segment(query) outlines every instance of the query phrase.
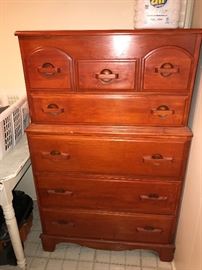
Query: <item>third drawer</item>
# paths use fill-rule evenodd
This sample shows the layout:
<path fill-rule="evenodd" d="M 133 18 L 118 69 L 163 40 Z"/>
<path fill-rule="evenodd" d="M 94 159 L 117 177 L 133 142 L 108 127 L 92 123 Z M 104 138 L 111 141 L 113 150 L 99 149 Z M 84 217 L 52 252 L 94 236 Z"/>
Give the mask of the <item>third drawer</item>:
<path fill-rule="evenodd" d="M 124 211 L 140 213 L 161 214 L 170 214 L 174 215 L 177 210 L 181 187 L 181 182 L 170 182 L 150 180 L 108 180 L 107 178 L 99 180 L 94 178 L 93 176 L 87 178 L 86 176 L 78 178 L 73 176 L 67 176 L 59 174 L 61 175 L 36 176 L 36 181 L 38 189 L 38 193 L 41 206 L 44 207 L 68 208 L 116 211 Z"/>
<path fill-rule="evenodd" d="M 36 172 L 55 172 L 59 173 L 72 172 L 87 173 L 116 174 L 131 175 L 139 177 L 172 177 L 178 180 L 182 178 L 184 174 L 184 170 L 188 154 L 189 142 L 184 137 L 174 138 L 167 137 L 165 138 L 130 138 L 130 139 L 112 136 L 107 136 L 103 137 L 79 135 L 75 136 L 57 135 L 34 135 L 30 133 L 28 137 L 33 167 Z"/>

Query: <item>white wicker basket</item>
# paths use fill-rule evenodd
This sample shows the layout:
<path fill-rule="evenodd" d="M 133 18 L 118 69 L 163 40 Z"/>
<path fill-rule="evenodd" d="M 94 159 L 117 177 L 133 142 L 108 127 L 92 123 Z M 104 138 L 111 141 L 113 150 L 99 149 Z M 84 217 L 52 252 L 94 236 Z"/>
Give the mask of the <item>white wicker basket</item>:
<path fill-rule="evenodd" d="M 24 133 L 24 129 L 28 126 L 29 122 L 29 112 L 28 108 L 27 99 L 24 95 L 24 97 L 20 97 L 16 95 L 14 96 L 0 97 L 0 105 L 2 106 L 9 105 L 9 107 L 0 114 L 0 160 L 9 152 L 12 150 L 19 141 Z"/>

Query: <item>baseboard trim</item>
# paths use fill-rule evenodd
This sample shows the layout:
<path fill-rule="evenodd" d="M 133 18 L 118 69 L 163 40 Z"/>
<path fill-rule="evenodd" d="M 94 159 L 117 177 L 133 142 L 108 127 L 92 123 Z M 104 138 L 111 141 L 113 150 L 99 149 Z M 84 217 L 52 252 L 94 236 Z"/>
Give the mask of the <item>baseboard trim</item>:
<path fill-rule="evenodd" d="M 177 270 L 175 266 L 175 262 L 173 261 L 171 262 L 172 270 Z"/>

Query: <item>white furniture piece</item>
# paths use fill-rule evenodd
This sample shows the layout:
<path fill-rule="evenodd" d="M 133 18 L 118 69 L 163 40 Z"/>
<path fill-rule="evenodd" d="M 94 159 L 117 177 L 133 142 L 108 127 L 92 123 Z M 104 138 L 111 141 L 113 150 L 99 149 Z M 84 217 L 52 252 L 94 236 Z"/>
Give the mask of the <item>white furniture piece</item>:
<path fill-rule="evenodd" d="M 7 154 L 0 162 L 0 204 L 2 207 L 5 219 L 10 237 L 17 260 L 17 264 L 20 268 L 25 269 L 26 267 L 26 262 L 24 253 L 20 237 L 17 223 L 12 203 L 13 198 L 12 191 L 15 187 L 31 164 L 30 159 L 29 151 L 27 143 L 26 134 L 23 137 L 13 150 L 13 151 Z"/>

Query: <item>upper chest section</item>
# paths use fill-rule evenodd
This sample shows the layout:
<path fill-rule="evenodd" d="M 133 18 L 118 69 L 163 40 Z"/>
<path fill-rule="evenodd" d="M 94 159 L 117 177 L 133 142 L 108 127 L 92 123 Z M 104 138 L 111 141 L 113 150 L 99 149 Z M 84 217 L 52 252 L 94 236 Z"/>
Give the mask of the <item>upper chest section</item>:
<path fill-rule="evenodd" d="M 200 35 L 193 32 L 170 32 L 154 31 L 150 33 L 144 33 L 132 31 L 120 33 L 112 32 L 97 32 L 81 31 L 80 33 L 67 31 L 66 34 L 56 34 L 44 32 L 40 35 L 19 35 L 27 88 L 31 90 L 40 89 L 57 90 L 61 91 L 94 92 L 100 91 L 109 92 L 161 92 L 165 93 L 169 92 L 186 93 L 190 91 L 195 72 L 195 67 L 197 62 L 200 40 Z"/>

